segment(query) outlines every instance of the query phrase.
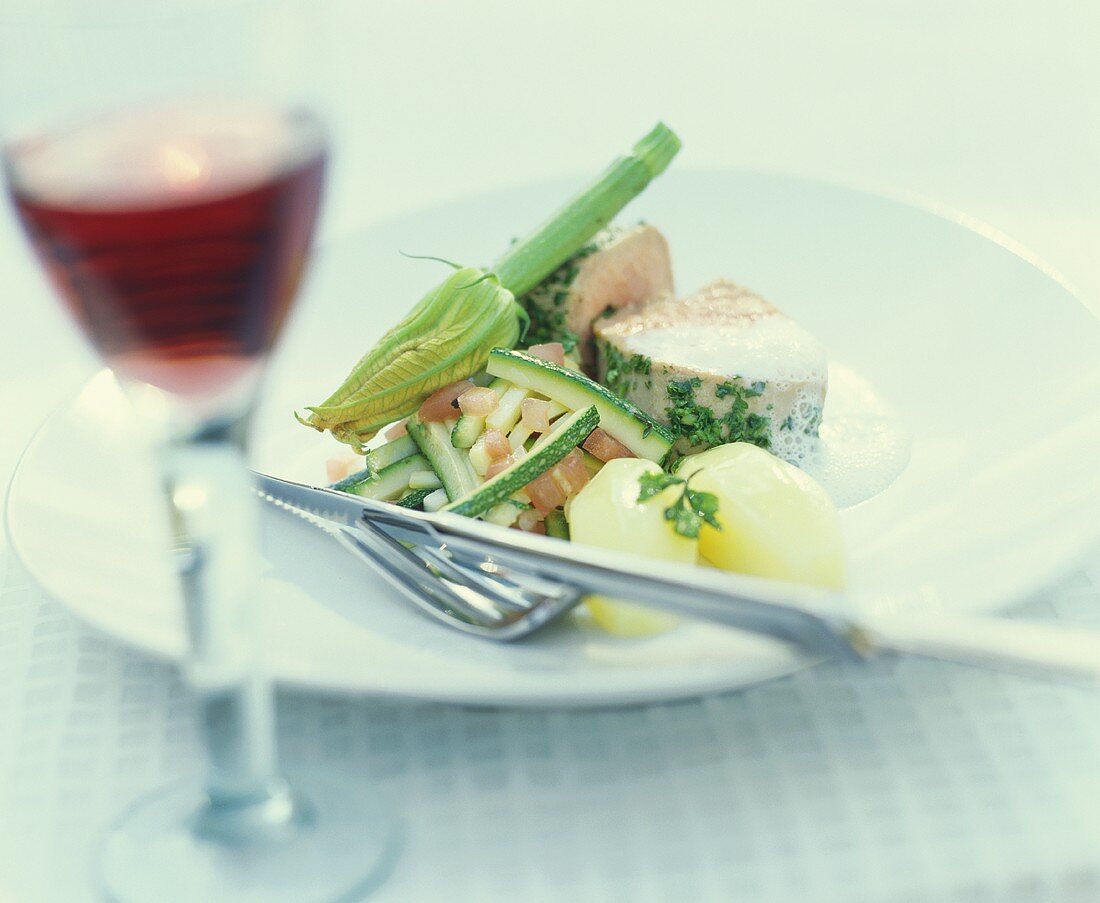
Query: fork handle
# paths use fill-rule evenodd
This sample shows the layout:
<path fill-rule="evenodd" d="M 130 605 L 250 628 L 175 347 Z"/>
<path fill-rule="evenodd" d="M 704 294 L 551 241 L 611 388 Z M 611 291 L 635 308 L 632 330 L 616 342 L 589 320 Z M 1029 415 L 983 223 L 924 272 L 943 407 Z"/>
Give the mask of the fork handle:
<path fill-rule="evenodd" d="M 881 650 L 1040 676 L 1100 682 L 1100 633 L 1031 620 L 989 616 L 911 617 L 891 616 L 863 624 L 863 632 L 870 651 Z"/>

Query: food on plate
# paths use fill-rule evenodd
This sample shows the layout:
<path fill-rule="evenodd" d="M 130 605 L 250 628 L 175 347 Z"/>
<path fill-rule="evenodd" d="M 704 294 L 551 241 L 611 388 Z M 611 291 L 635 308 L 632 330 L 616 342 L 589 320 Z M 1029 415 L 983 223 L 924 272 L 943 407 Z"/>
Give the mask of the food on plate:
<path fill-rule="evenodd" d="M 476 268 L 460 268 L 418 304 L 403 322 L 389 331 L 371 351 L 361 359 L 340 388 L 319 405 L 308 408 L 308 417 L 297 415 L 300 422 L 320 430 L 330 430 L 334 437 L 358 450 L 384 426 L 411 413 L 436 390 L 452 384 L 479 368 L 488 349 L 501 345 L 510 346 L 519 338 L 521 311 L 510 292 Z"/>
<path fill-rule="evenodd" d="M 445 510 L 469 516 L 476 516 L 487 512 L 499 505 L 510 503 L 513 495 L 523 491 L 538 478 L 551 479 L 566 497 L 583 487 L 589 476 L 577 448 L 599 423 L 599 414 L 593 405 L 566 416 L 557 428 L 543 434 L 517 457 L 515 453 L 506 452 L 505 466 L 494 473 L 491 465 L 487 470 L 485 482 L 453 500 Z M 537 499 L 528 493 L 534 508 L 541 509 L 543 515 L 554 509 L 537 504 Z"/>
<path fill-rule="evenodd" d="M 675 475 L 690 479 L 691 485 L 717 497 L 721 529 L 703 523 L 699 536 L 699 553 L 710 563 L 727 570 L 832 589 L 843 588 L 845 571 L 843 545 L 836 506 L 825 492 L 806 472 L 746 442 L 714 448 L 683 459 Z"/>
<path fill-rule="evenodd" d="M 814 338 L 770 303 L 732 282 L 717 281 L 692 296 L 674 298 L 669 244 L 654 226 L 606 227 L 612 217 L 666 167 L 680 146 L 675 134 L 659 125 L 590 187 L 526 239 L 519 241 L 489 270 L 460 266 L 358 363 L 342 386 L 300 420 L 365 453 L 364 466 L 332 484 L 335 489 L 411 508 L 480 518 L 495 525 L 682 564 L 706 563 L 727 570 L 835 588 L 843 584 L 843 552 L 835 505 L 811 477 L 767 450 L 796 463 L 816 438 L 827 387 L 825 350 Z M 639 636 L 671 628 L 677 619 L 621 600 L 600 597 L 587 600 L 592 620 L 613 634 Z"/>
<path fill-rule="evenodd" d="M 640 306 L 625 308 L 594 323 L 598 356 L 597 377 L 604 384 L 675 432 L 677 452 L 688 454 L 726 443 L 747 442 L 772 450 L 785 459 L 799 461 L 820 425 L 827 384 L 827 362 L 824 348 L 814 337 L 768 302 L 744 288 L 725 280 L 714 282 L 690 297 L 657 299 Z"/>
<path fill-rule="evenodd" d="M 329 482 L 334 483 L 340 481 L 359 469 L 359 458 L 345 453 L 329 458 L 326 462 L 326 475 Z"/>
<path fill-rule="evenodd" d="M 455 272 L 429 294 L 356 365 L 340 387 L 319 405 L 308 407 L 299 421 L 320 431 L 329 430 L 334 437 L 360 451 L 381 428 L 416 411 L 433 393 L 482 369 L 489 351 L 496 347 L 513 348 L 522 333 L 527 314 L 514 298 L 524 296 L 583 248 L 616 214 L 666 168 L 681 147 L 678 137 L 660 123 L 635 145 L 630 153 L 615 160 L 598 179 L 527 237 L 515 243 L 488 271 L 455 265 Z"/>
<path fill-rule="evenodd" d="M 526 338 L 532 342 L 561 342 L 566 353 L 576 352 L 587 372 L 594 372 L 595 352 L 592 346 L 592 328 L 594 320 L 610 311 L 673 294 L 673 278 L 669 246 L 664 236 L 652 225 L 640 224 L 627 230 L 611 227 L 602 231 L 586 246 L 519 300 L 532 320 Z"/>
<path fill-rule="evenodd" d="M 665 475 L 656 463 L 639 459 L 617 459 L 607 463 L 578 495 L 569 502 L 566 513 L 572 541 L 605 549 L 642 555 L 648 558 L 690 564 L 696 563 L 698 540 L 677 531 L 663 512 L 676 505 L 680 494 L 675 486 L 668 486 L 642 499 L 642 478 Z M 597 624 L 612 633 L 623 636 L 640 636 L 664 631 L 676 625 L 679 620 L 674 616 L 625 601 L 590 595 L 585 601 L 589 614 Z"/>
<path fill-rule="evenodd" d="M 537 391 L 568 409 L 574 409 L 587 405 L 594 405 L 600 413 L 600 426 L 604 432 L 614 438 L 636 456 L 659 462 L 664 460 L 672 446 L 673 436 L 652 418 L 627 401 L 623 400 L 598 383 L 582 374 L 520 352 L 495 349 L 489 355 L 487 369 L 491 375 L 511 381 L 520 391 Z"/>
<path fill-rule="evenodd" d="M 401 497 L 410 487 L 410 480 L 414 474 L 422 472 L 430 466 L 426 458 L 417 453 L 409 455 L 385 467 L 373 469 L 369 466 L 350 475 L 344 479 L 334 483 L 332 488 L 369 498 L 385 501 L 395 500 Z"/>
<path fill-rule="evenodd" d="M 545 520 L 565 505 L 607 461 L 631 457 L 662 461 L 672 446 L 672 436 L 647 416 L 583 374 L 529 353 L 497 348 L 490 353 L 486 373 L 477 375 L 477 382 L 489 382 L 485 388 L 468 379 L 436 391 L 406 422 L 406 434 L 368 452 L 367 468 L 335 486 L 346 491 L 386 500 L 405 499 L 410 491 L 429 489 L 425 466 L 439 478 L 438 494 L 421 497 L 425 510 L 445 510 L 535 532 L 549 532 Z M 559 534 L 565 530 L 555 516 L 551 521 Z"/>

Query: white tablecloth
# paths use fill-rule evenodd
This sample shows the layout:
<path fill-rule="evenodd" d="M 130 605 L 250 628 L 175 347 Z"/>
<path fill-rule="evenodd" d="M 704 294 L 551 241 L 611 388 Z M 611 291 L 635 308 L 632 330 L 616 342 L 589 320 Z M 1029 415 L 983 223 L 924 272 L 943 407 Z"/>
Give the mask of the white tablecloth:
<path fill-rule="evenodd" d="M 374 785 L 405 822 L 404 855 L 378 900 L 704 900 L 911 903 L 1090 903 L 1100 898 L 1100 730 L 1098 693 L 915 660 L 864 667 L 830 664 L 754 689 L 683 703 L 594 712 L 499 711 L 285 693 L 280 701 L 280 742 L 287 767 L 330 770 Z M 0 889 L 19 902 L 89 900 L 89 843 L 127 800 L 174 777 L 194 774 L 198 764 L 191 709 L 174 671 L 90 634 L 15 572 L 7 575 L 0 598 L 0 704 L 10 745 L 0 746 Z M 1079 574 L 1028 608 L 1030 616 L 1052 615 L 1100 627 L 1100 598 L 1094 581 Z"/>
<path fill-rule="evenodd" d="M 406 826 L 405 854 L 378 899 L 865 901 L 1092 901 L 1100 899 L 1100 694 L 917 661 L 863 669 L 831 664 L 758 688 L 689 703 L 601 712 L 507 712 L 287 694 L 280 701 L 282 747 L 288 766 L 334 769 L 375 784 L 400 811 Z M 267 52 L 301 38 L 312 84 L 330 111 L 339 150 L 324 232 L 335 237 L 360 223 L 453 196 L 566 171 L 581 171 L 664 116 L 686 139 L 682 163 L 781 169 L 924 197 L 965 211 L 1024 242 L 1091 299 L 1100 296 L 1100 53 L 1100 6 L 1068 0 L 1029 5 L 982 0 L 752 4 L 562 1 L 545 5 L 493 2 L 346 3 L 241 5 L 242 15 L 275 18 Z M 89 843 L 132 796 L 197 767 L 191 709 L 173 671 L 89 633 L 32 586 L 0 542 L 0 900 L 65 902 L 87 900 Z M 52 302 L 8 218 L 0 222 L 0 476 L 6 479 L 35 423 L 88 374 L 92 362 Z M 1100 561 L 1034 600 L 1025 613 L 1095 624 L 1100 621 Z M 0 95 L 10 107 L 42 50 L 6 21 Z"/>

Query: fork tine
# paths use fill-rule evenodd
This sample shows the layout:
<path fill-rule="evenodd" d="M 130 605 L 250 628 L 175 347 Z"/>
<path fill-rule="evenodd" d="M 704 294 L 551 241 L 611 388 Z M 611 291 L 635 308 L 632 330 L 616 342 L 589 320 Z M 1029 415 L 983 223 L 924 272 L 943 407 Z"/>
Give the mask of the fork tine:
<path fill-rule="evenodd" d="M 504 602 L 507 613 L 501 611 L 494 603 L 501 601 L 502 593 L 498 588 L 477 586 L 447 561 L 445 574 L 449 583 L 448 587 L 449 595 L 455 595 L 463 607 L 472 602 L 474 610 L 483 618 L 488 618 L 494 622 L 506 620 L 518 611 L 526 610 L 510 600 Z M 404 571 L 415 573 L 421 586 L 426 578 L 439 583 L 439 578 L 431 572 L 426 561 L 379 526 L 364 520 L 358 525 L 387 550 L 386 559 L 395 562 L 404 562 Z M 458 596 L 454 593 L 453 584 L 463 586 L 474 592 L 473 598 Z"/>
<path fill-rule="evenodd" d="M 398 558 L 414 568 L 422 568 L 422 575 L 428 574 L 425 556 L 446 576 L 431 575 L 431 581 L 450 580 L 456 585 L 449 587 L 451 593 L 459 592 L 464 588 L 469 591 L 463 597 L 479 610 L 491 616 L 493 625 L 482 625 L 478 635 L 502 642 L 509 642 L 525 637 L 576 604 L 583 593 L 574 587 L 526 575 L 514 575 L 507 571 L 501 572 L 518 590 L 513 595 L 506 592 L 497 580 L 481 571 L 481 566 L 490 563 L 481 557 L 474 566 L 459 566 L 443 553 L 439 545 L 421 546 L 411 550 L 377 524 L 364 517 L 360 526 Z M 458 620 L 444 612 L 434 611 L 435 615 L 455 626 L 461 626 Z M 530 605 L 523 602 L 523 591 L 533 592 L 539 599 Z M 532 584 L 544 590 L 533 589 Z"/>
<path fill-rule="evenodd" d="M 391 557 L 385 553 L 386 546 L 374 546 L 352 531 L 342 531 L 341 541 L 346 547 L 368 559 L 387 583 L 415 604 L 418 609 L 454 627 L 483 636 L 491 636 L 498 628 L 485 622 L 502 618 L 495 608 L 473 604 L 446 582 L 430 574 L 417 558 L 412 564 L 401 557 Z"/>
<path fill-rule="evenodd" d="M 561 597 L 573 594 L 584 594 L 573 585 L 557 580 L 549 580 L 536 574 L 520 571 L 513 567 L 503 565 L 489 553 L 479 554 L 472 554 L 469 549 L 457 549 L 447 546 L 452 560 L 469 570 L 475 570 L 490 577 L 496 582 L 507 583 L 523 591 L 546 597 Z"/>
<path fill-rule="evenodd" d="M 497 581 L 483 575 L 480 570 L 459 566 L 440 548 L 433 546 L 422 546 L 415 549 L 414 554 L 424 560 L 453 582 L 468 586 L 471 589 L 484 594 L 509 611 L 521 614 L 529 611 L 532 606 L 520 592 L 510 593 Z"/>
<path fill-rule="evenodd" d="M 292 503 L 257 486 L 256 492 L 264 501 L 317 527 L 334 538 L 346 549 L 372 567 L 382 579 L 423 613 L 452 627 L 484 639 L 505 642 L 521 639 L 541 626 L 556 605 L 551 593 L 539 593 L 540 587 L 532 587 L 498 573 L 487 575 L 477 566 L 461 567 L 440 551 L 440 537 L 431 524 L 414 523 L 410 529 L 408 522 L 388 517 L 378 518 L 387 529 L 401 529 L 419 544 L 413 550 L 424 549 L 424 557 L 418 557 L 381 526 L 360 524 L 361 532 L 353 529 L 349 510 L 331 511 L 315 506 L 306 507 L 306 500 L 331 501 L 329 492 L 311 489 L 309 495 L 296 498 Z M 541 597 L 529 604 L 525 596 L 526 591 Z M 279 482 L 261 475 L 261 481 Z M 374 541 L 365 541 L 364 532 Z M 363 515 L 363 507 L 355 513 Z"/>

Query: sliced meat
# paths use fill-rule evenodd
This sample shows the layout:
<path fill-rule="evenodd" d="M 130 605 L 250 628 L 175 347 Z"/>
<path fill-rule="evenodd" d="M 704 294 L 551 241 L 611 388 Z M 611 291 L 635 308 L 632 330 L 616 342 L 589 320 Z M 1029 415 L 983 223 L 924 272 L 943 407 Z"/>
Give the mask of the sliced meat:
<path fill-rule="evenodd" d="M 591 341 L 593 321 L 609 308 L 616 309 L 672 294 L 673 282 L 668 242 L 654 226 L 642 224 L 628 230 L 606 229 L 597 235 L 593 242 L 521 299 L 532 320 L 526 341 L 530 343 L 562 342 L 567 352 L 578 348 L 585 370 L 594 372 L 595 356 Z"/>
<path fill-rule="evenodd" d="M 686 454 L 727 442 L 749 441 L 797 464 L 818 430 L 827 388 L 827 360 L 823 345 L 769 302 L 733 282 L 719 281 L 686 298 L 659 300 L 617 313 L 594 324 L 600 381 L 678 433 L 677 450 Z"/>

